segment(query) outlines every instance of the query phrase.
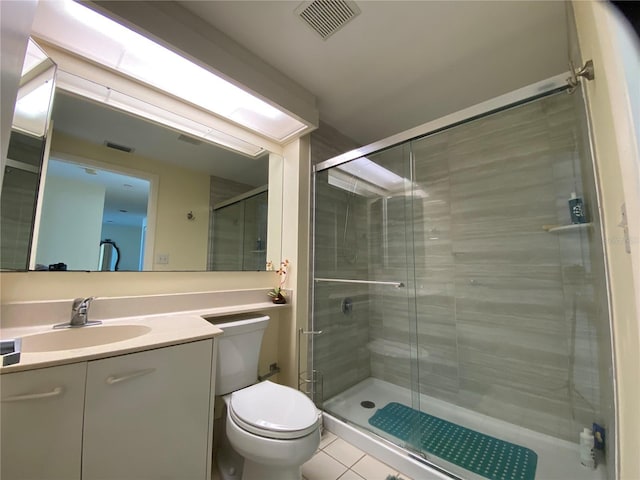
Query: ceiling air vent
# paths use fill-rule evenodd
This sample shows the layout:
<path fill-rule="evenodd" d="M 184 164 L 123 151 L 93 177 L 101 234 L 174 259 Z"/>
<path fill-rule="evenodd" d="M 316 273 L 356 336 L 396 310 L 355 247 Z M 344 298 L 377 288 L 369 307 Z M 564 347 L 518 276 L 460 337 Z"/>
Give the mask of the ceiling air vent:
<path fill-rule="evenodd" d="M 126 146 L 114 143 L 109 141 L 105 141 L 104 144 L 106 146 L 113 149 L 128 153 L 132 153 L 134 150 L 133 148 Z"/>
<path fill-rule="evenodd" d="M 355 2 L 347 0 L 316 0 L 312 1 L 306 1 L 299 5 L 294 12 L 325 40 L 340 29 L 347 23 L 361 13 Z"/>

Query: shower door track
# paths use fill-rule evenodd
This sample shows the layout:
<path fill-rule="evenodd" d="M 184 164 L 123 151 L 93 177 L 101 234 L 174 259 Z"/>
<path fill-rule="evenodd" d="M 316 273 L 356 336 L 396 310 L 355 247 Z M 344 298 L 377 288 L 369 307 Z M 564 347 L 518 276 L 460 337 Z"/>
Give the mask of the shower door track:
<path fill-rule="evenodd" d="M 346 279 L 324 278 L 315 278 L 314 281 L 319 282 L 345 283 L 359 284 L 384 285 L 393 286 L 397 288 L 401 288 L 405 286 L 403 282 L 379 281 L 370 281 L 364 280 Z"/>
<path fill-rule="evenodd" d="M 387 149 L 414 139 L 426 137 L 485 116 L 512 108 L 564 90 L 568 90 L 569 86 L 566 79 L 570 72 L 565 73 L 546 79 L 453 113 L 375 142 L 352 150 L 316 164 L 313 168 L 313 172 L 319 172 L 376 152 Z"/>
<path fill-rule="evenodd" d="M 417 474 L 423 474 L 425 470 L 453 480 L 465 480 L 464 478 L 433 462 L 422 452 L 414 450 L 406 445 L 401 446 L 389 440 L 370 430 L 364 429 L 351 421 L 333 412 L 323 411 L 323 423 L 329 423 L 332 428 L 331 432 L 348 441 L 369 455 L 382 457 L 381 459 L 398 470 L 405 470 L 405 474 L 418 478 Z M 420 472 L 408 471 L 406 461 L 415 466 L 419 465 Z M 375 448 L 371 448 L 372 444 L 380 446 L 386 451 L 386 455 Z M 391 451 L 392 458 L 386 457 Z"/>

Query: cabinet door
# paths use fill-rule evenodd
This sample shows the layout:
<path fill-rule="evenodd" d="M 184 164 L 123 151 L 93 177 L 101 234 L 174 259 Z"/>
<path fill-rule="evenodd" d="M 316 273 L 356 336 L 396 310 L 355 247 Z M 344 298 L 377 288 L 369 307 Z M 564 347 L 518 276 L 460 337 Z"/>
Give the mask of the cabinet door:
<path fill-rule="evenodd" d="M 0 477 L 4 480 L 29 479 L 27 480 L 79 479 L 81 474 L 82 432 L 86 363 L 75 364 L 0 375 L 1 400 L 0 413 L 1 430 Z"/>
<path fill-rule="evenodd" d="M 89 362 L 88 368 L 85 410 L 83 464 L 83 480 L 106 479 L 157 479 L 206 480 L 210 455 L 209 434 L 212 421 L 210 417 L 213 341 L 208 340 Z"/>

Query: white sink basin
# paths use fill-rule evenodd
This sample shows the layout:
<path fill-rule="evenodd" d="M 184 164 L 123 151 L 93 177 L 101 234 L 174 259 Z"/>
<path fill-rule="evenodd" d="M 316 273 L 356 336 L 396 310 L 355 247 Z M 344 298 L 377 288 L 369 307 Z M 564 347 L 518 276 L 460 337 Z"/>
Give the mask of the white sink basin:
<path fill-rule="evenodd" d="M 151 331 L 150 327 L 143 325 L 100 325 L 96 326 L 92 326 L 49 331 L 22 337 L 22 346 L 21 351 L 25 353 L 48 352 L 98 346 L 123 341 L 141 336 Z"/>

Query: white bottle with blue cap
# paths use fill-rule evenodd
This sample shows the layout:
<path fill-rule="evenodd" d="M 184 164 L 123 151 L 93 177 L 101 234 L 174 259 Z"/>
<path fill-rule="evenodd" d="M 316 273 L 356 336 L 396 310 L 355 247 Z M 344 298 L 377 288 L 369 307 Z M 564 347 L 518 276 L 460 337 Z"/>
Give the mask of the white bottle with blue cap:
<path fill-rule="evenodd" d="M 595 455 L 594 446 L 595 446 L 593 433 L 592 433 L 591 429 L 585 427 L 580 434 L 580 448 L 579 446 L 581 464 L 590 469 L 595 469 L 596 467 Z"/>

